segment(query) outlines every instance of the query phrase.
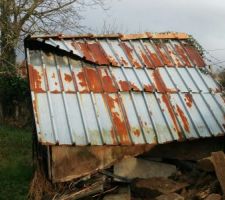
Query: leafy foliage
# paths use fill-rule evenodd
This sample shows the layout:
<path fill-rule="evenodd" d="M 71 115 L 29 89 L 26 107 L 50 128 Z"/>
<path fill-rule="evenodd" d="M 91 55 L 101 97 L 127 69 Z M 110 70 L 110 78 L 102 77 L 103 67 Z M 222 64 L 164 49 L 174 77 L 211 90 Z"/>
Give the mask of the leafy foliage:
<path fill-rule="evenodd" d="M 7 74 L 2 74 L 0 77 L 0 99 L 4 105 L 8 105 L 13 104 L 19 102 L 29 101 L 30 97 L 29 95 L 29 91 L 28 84 L 26 79 L 22 78 L 18 75 L 14 75 L 6 73 Z"/>
<path fill-rule="evenodd" d="M 203 48 L 197 40 L 191 35 L 189 35 L 190 39 L 189 37 L 190 44 L 193 44 L 195 48 L 199 51 L 200 55 L 202 55 L 204 58 L 204 49 Z"/>

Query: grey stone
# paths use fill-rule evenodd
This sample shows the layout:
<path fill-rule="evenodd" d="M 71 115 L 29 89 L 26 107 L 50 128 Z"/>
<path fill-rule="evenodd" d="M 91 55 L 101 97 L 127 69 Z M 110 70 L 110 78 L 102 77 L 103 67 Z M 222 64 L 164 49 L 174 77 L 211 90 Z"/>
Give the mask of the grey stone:
<path fill-rule="evenodd" d="M 155 177 L 162 177 L 166 178 L 170 176 L 174 173 L 176 172 L 176 166 L 170 164 L 160 163 L 162 162 L 149 161 L 132 157 L 127 157 L 118 163 L 114 165 L 114 174 L 119 176 L 124 177 L 131 179 L 138 178 L 143 178 L 145 179 Z"/>

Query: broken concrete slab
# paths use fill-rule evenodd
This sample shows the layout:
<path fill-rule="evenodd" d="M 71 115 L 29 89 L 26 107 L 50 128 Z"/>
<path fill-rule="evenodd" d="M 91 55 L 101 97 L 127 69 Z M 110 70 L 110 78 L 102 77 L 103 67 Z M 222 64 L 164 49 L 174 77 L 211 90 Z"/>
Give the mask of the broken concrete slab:
<path fill-rule="evenodd" d="M 148 161 L 143 159 L 139 159 L 134 157 L 126 157 L 118 163 L 114 165 L 114 174 L 119 176 L 129 178 L 127 179 L 142 178 L 162 177 L 168 177 L 172 175 L 172 174 L 176 172 L 176 166 L 170 164 L 160 163 L 162 162 Z"/>
<path fill-rule="evenodd" d="M 156 200 L 185 200 L 183 199 L 185 198 L 180 195 L 176 193 L 169 193 L 171 194 L 167 194 L 161 195 L 157 197 L 156 196 Z"/>
<path fill-rule="evenodd" d="M 204 200 L 222 200 L 222 196 L 219 194 L 211 194 Z"/>
<path fill-rule="evenodd" d="M 149 197 L 154 198 L 160 195 L 165 194 L 173 193 L 178 191 L 188 186 L 188 184 L 186 183 L 175 182 L 175 181 L 165 178 L 161 177 L 156 178 L 155 176 L 154 178 L 144 179 L 139 179 L 135 180 L 132 186 L 132 191 L 136 193 L 135 194 L 139 195 L 142 197 Z"/>

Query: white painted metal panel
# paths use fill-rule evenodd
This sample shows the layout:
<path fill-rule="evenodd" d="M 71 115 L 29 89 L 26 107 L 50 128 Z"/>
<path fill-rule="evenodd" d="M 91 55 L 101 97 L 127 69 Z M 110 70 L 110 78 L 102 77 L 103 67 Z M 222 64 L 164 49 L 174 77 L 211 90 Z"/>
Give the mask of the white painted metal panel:
<path fill-rule="evenodd" d="M 80 145 L 87 145 L 88 143 L 86 136 L 85 130 L 84 123 L 82 119 L 82 113 L 80 108 L 79 105 L 77 94 L 65 94 L 68 110 L 68 117 L 70 121 L 71 131 L 72 134 L 75 140 L 75 144 Z"/>
<path fill-rule="evenodd" d="M 114 144 L 113 138 L 116 137 L 116 133 L 114 132 L 112 123 L 107 106 L 107 105 L 104 99 L 103 94 L 94 94 L 94 100 L 96 107 L 97 113 L 98 119 L 99 117 L 100 127 L 102 132 L 103 138 L 105 144 Z"/>
<path fill-rule="evenodd" d="M 115 56 L 122 66 L 123 65 L 125 67 L 132 67 L 132 66 L 126 55 L 121 47 L 119 42 L 116 40 L 109 40 L 109 45 L 111 45 L 113 52 L 115 55 Z"/>
<path fill-rule="evenodd" d="M 90 60 L 88 64 L 85 59 L 81 60 L 57 55 L 47 52 L 40 54 L 40 51 L 31 50 L 27 57 L 30 58 L 29 73 L 36 124 L 39 141 L 45 144 L 76 145 L 120 145 L 164 143 L 176 140 L 192 139 L 202 137 L 218 136 L 224 134 L 224 120 L 225 112 L 224 99 L 218 85 L 209 74 L 190 65 L 191 56 L 187 55 L 178 41 L 162 42 L 160 49 L 165 55 L 169 53 L 176 66 L 162 67 L 169 61 L 164 58 L 164 64 L 160 61 L 162 57 L 153 47 L 149 40 L 137 40 L 123 41 L 129 49 L 123 48 L 121 41 L 112 38 L 107 41 L 100 38 L 100 44 L 106 54 L 101 58 L 110 59 L 112 66 L 104 65 L 104 69 L 96 63 L 90 64 L 96 60 Z M 49 45 L 55 46 L 59 44 L 58 48 L 69 53 L 72 48 L 73 52 L 77 56 L 71 40 L 61 40 L 53 41 L 49 40 Z M 141 64 L 141 68 L 132 66 L 134 60 Z M 85 42 L 92 44 L 96 41 L 90 38 Z M 93 89 L 95 82 L 98 82 L 98 89 Z M 101 55 L 96 56 L 95 52 L 88 52 L 94 55 L 100 59 Z M 75 42 L 85 41 L 74 39 Z M 182 67 L 184 63 L 189 67 Z M 212 88 L 213 94 L 208 90 Z M 117 86 L 121 90 L 118 93 Z M 154 92 L 154 86 L 158 89 Z M 95 67 L 96 71 L 90 70 Z M 202 61 L 194 60 L 200 63 Z"/>
<path fill-rule="evenodd" d="M 135 102 L 132 102 L 132 98 L 130 94 L 128 93 L 122 92 L 121 95 L 122 100 L 125 110 L 129 125 L 131 137 L 134 144 L 144 144 L 145 142 L 142 134 L 142 130 L 139 123 L 137 115 L 135 111 L 135 107 L 138 106 L 133 103 Z"/>
<path fill-rule="evenodd" d="M 145 102 L 145 97 L 143 97 L 147 94 L 142 94 L 134 92 L 133 95 L 135 102 L 136 102 L 137 116 L 139 118 L 144 134 L 145 139 L 146 137 L 146 142 L 150 144 L 155 143 L 157 143 L 157 136 L 155 131 L 154 128 L 153 124 L 155 119 L 152 119 L 151 113 L 148 109 L 148 107 L 146 103 Z"/>
<path fill-rule="evenodd" d="M 93 145 L 102 145 L 103 143 L 97 121 L 94 108 L 94 104 L 92 102 L 91 98 L 91 94 L 81 94 L 80 96 L 81 101 L 81 105 L 84 111 L 84 117 L 86 122 L 88 134 L 88 138 L 90 139 L 90 143 Z"/>
<path fill-rule="evenodd" d="M 194 81 L 192 79 L 188 73 L 186 68 L 180 68 L 182 67 L 178 68 L 177 69 L 177 70 L 179 74 L 182 78 L 184 80 L 185 84 L 188 88 L 189 90 L 190 88 L 190 91 L 195 93 L 199 92 L 199 91 L 195 85 Z"/>
<path fill-rule="evenodd" d="M 64 106 L 62 94 L 58 93 L 60 94 L 50 94 L 51 102 L 52 106 L 53 118 L 55 123 L 57 135 L 58 135 L 59 143 L 59 144 L 63 145 L 64 144 L 72 144 L 71 136 L 69 130 L 67 118 L 65 108 L 65 104 Z M 67 134 L 62 134 L 65 133 Z"/>
<path fill-rule="evenodd" d="M 40 141 L 44 143 L 48 143 L 55 144 L 55 139 L 52 125 L 52 121 L 51 121 L 54 116 L 51 116 L 50 113 L 48 101 L 46 93 L 37 93 L 39 94 L 35 94 L 35 98 L 36 104 L 35 102 L 37 115 L 38 120 L 37 121 L 38 125 L 40 128 L 40 133 L 38 133 L 38 137 Z"/>
<path fill-rule="evenodd" d="M 176 71 L 180 69 L 171 68 L 167 68 L 167 71 L 169 75 L 172 79 L 174 83 L 176 88 L 181 92 L 188 92 L 188 90 L 183 81 L 181 77 L 178 73 L 178 72 Z"/>
<path fill-rule="evenodd" d="M 146 93 L 146 95 L 148 107 L 150 111 L 151 115 L 155 122 L 156 129 L 158 134 L 157 135 L 157 139 L 159 143 L 164 143 L 173 140 L 170 133 L 170 130 L 169 130 L 164 118 L 161 110 L 159 106 L 159 101 L 160 100 L 156 99 L 155 95 L 150 93 Z M 164 133 L 165 134 L 160 134 L 160 133 Z"/>

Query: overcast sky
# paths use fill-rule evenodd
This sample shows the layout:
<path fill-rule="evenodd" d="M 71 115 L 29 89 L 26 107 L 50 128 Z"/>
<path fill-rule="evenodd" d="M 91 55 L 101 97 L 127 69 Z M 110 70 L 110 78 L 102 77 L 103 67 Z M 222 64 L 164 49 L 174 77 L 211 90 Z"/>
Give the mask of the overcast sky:
<path fill-rule="evenodd" d="M 211 55 L 222 61 L 225 61 L 225 1 L 223 0 L 113 0 L 109 1 L 109 10 L 105 11 L 99 8 L 90 8 L 84 13 L 85 19 L 83 24 L 95 30 L 101 31 L 104 22 L 109 25 L 115 28 L 117 32 L 124 32 L 128 33 L 149 31 L 150 32 L 163 32 L 167 31 L 184 32 L 193 35 L 204 48 L 209 51 Z M 208 56 L 214 62 L 220 62 L 209 56 Z M 219 64 L 225 67 L 225 62 L 224 63 Z M 222 50 L 213 51 L 217 49 L 224 49 Z"/>

